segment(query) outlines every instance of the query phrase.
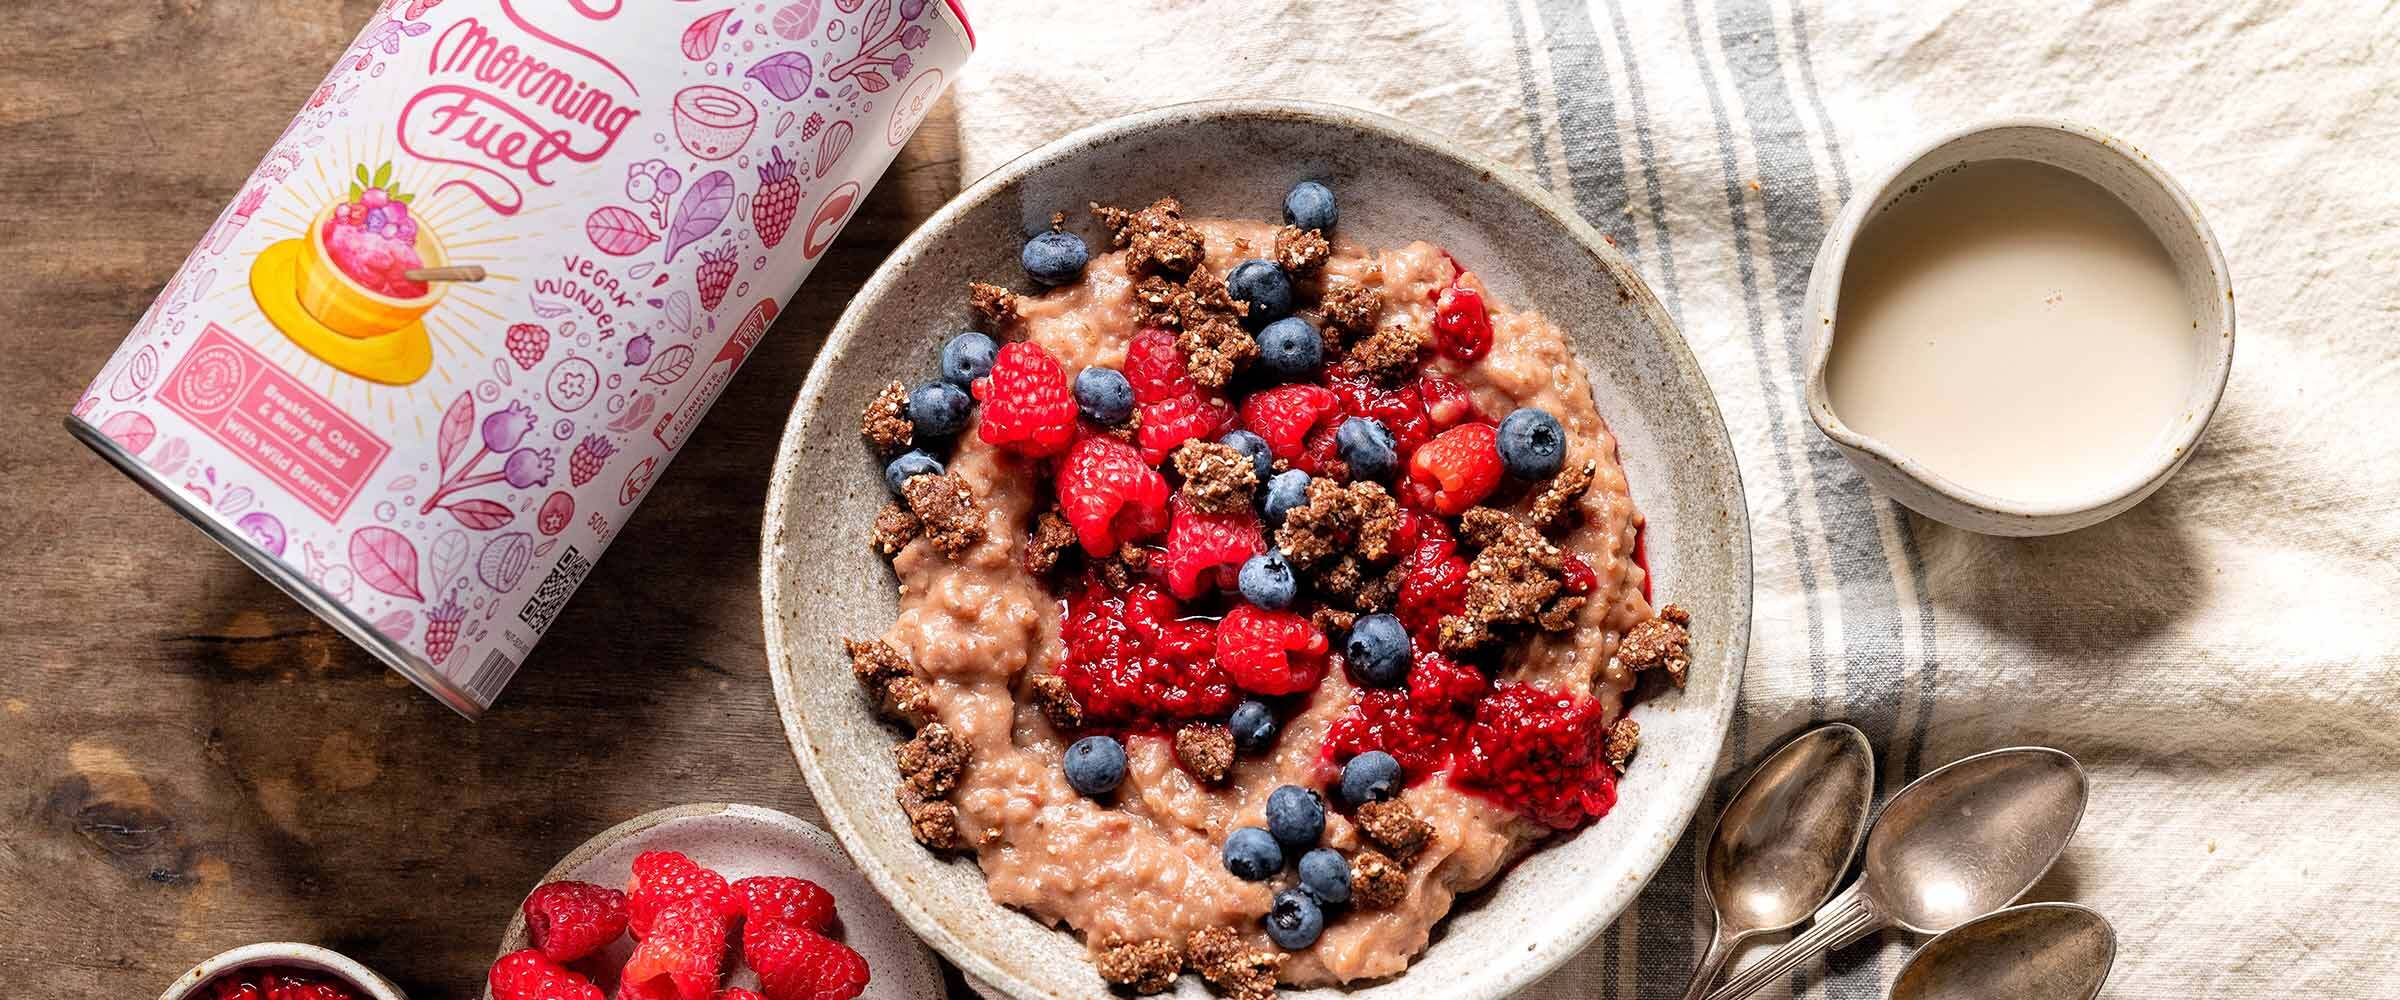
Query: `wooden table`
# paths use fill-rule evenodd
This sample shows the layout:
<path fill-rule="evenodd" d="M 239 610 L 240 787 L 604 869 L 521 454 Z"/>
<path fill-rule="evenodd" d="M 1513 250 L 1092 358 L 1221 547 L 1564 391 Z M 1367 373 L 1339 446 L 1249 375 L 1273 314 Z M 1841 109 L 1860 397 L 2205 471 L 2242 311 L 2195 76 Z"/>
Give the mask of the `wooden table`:
<path fill-rule="evenodd" d="M 525 889 L 567 849 L 624 818 L 679 802 L 740 800 L 820 819 L 782 735 L 766 674 L 756 580 L 763 488 L 790 402 L 839 310 L 898 241 L 959 188 L 955 122 L 946 103 L 924 125 L 487 718 L 471 725 L 348 643 L 66 435 L 60 419 L 375 6 L 371 0 L 30 0 L 0 4 L 0 367 L 0 512 L 11 551 L 0 606 L 0 961 L 9 995 L 146 999 L 196 960 L 261 939 L 317 941 L 374 966 L 420 999 L 474 996 L 503 926 Z"/>

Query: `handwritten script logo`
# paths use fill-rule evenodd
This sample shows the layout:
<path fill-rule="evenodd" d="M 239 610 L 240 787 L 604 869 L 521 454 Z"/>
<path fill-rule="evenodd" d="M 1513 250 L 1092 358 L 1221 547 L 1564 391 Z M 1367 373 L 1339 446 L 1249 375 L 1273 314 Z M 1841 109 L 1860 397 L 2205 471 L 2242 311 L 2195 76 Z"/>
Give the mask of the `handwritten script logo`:
<path fill-rule="evenodd" d="M 463 186 L 501 215 L 514 215 L 524 204 L 523 184 L 546 187 L 554 182 L 548 172 L 558 159 L 590 164 L 604 157 L 640 112 L 630 101 L 640 95 L 631 80 L 608 60 L 539 28 L 517 12 L 515 0 L 500 0 L 499 8 L 511 26 L 494 28 L 471 16 L 455 22 L 436 39 L 426 67 L 434 82 L 413 96 L 399 113 L 399 143 L 405 151 L 423 161 L 465 167 L 470 176 L 446 181 L 435 190 Z M 591 21 L 607 21 L 619 12 L 616 2 L 601 8 L 582 0 L 568 0 L 567 6 Z M 542 46 L 520 45 L 511 39 L 520 34 Z"/>

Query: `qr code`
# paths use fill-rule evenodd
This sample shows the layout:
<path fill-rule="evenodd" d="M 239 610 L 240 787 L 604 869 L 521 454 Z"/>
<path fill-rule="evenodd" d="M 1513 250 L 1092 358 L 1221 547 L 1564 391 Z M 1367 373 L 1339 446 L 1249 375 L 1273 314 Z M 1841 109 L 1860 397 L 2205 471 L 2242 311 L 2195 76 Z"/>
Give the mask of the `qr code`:
<path fill-rule="evenodd" d="M 581 557 L 575 547 L 569 546 L 563 552 L 551 570 L 518 613 L 518 618 L 538 634 L 547 629 L 591 567 L 591 561 Z"/>

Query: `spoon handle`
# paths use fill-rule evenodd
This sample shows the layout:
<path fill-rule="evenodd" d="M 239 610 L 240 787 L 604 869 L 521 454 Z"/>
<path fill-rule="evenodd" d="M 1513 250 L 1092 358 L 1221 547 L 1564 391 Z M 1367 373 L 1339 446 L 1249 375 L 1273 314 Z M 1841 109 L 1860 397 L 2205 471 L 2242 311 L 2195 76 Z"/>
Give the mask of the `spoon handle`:
<path fill-rule="evenodd" d="M 1710 986 L 1714 983 L 1733 950 L 1733 943 L 1720 929 L 1712 938 L 1711 944 L 1696 968 L 1684 1000 L 1702 1000 Z"/>
<path fill-rule="evenodd" d="M 1885 926 L 1890 920 L 1863 890 L 1865 879 L 1860 879 L 1819 910 L 1807 930 L 1769 952 L 1766 958 L 1730 980 L 1725 987 L 1709 995 L 1707 1000 L 1743 1000 L 1829 950 L 1852 943 Z"/>

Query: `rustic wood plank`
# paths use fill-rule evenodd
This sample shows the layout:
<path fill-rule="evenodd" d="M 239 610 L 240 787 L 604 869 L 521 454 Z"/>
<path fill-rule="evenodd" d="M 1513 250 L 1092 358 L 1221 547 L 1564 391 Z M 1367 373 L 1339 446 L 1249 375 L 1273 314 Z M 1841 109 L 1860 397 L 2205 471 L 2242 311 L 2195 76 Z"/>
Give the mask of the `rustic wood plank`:
<path fill-rule="evenodd" d="M 487 719 L 470 726 L 345 642 L 66 436 L 58 421 L 374 7 L 369 0 L 97 0 L 0 5 L 0 260 L 7 434 L 0 434 L 0 497 L 14 550 L 0 598 L 0 789 L 0 916 L 11 956 L 53 996 L 149 997 L 192 962 L 235 944 L 278 939 L 316 940 L 360 958 L 420 997 L 472 996 L 518 896 L 564 851 L 622 818 L 679 801 L 742 800 L 819 818 L 783 738 L 766 676 L 755 581 L 763 487 L 791 399 L 841 307 L 897 242 L 959 188 L 955 120 L 946 105 L 929 119 Z"/>

